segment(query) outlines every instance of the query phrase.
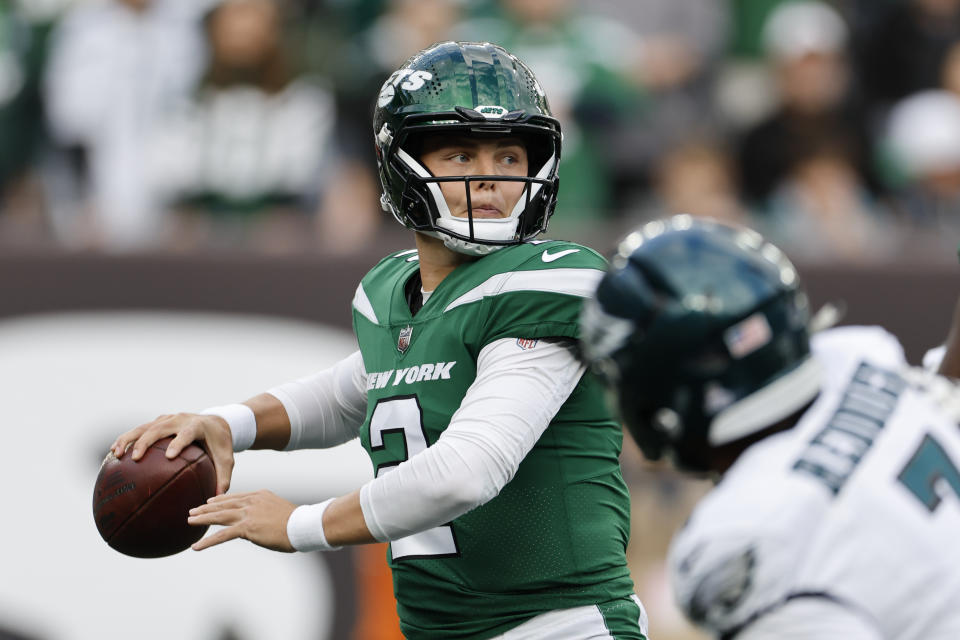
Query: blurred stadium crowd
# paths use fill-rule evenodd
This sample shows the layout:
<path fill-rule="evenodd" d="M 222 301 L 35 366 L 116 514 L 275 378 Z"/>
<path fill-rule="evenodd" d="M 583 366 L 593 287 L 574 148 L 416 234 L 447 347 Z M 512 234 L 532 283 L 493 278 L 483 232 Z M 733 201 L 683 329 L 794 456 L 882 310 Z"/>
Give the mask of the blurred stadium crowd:
<path fill-rule="evenodd" d="M 565 130 L 560 201 L 550 235 L 575 239 L 598 227 L 616 234 L 646 219 L 678 211 L 744 222 L 759 228 L 799 261 L 878 261 L 908 253 L 951 260 L 960 234 L 960 0 L 274 0 L 11 0 L 0 4 L 0 248 L 48 247 L 109 252 L 244 250 L 277 254 L 353 252 L 389 224 L 379 208 L 370 120 L 373 99 L 385 77 L 409 55 L 432 42 L 452 38 L 496 41 L 528 61 L 540 79 Z"/>

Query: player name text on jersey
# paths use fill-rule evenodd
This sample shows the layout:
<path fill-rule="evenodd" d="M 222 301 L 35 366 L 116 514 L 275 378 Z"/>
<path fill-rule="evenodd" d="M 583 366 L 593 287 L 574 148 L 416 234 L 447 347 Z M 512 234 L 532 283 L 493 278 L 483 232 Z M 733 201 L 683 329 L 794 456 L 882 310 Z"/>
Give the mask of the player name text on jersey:
<path fill-rule="evenodd" d="M 838 492 L 861 459 L 871 447 L 875 438 L 883 428 L 893 411 L 907 383 L 896 373 L 862 362 L 846 390 L 835 413 L 823 430 L 814 437 L 801 457 L 794 465 L 795 470 L 810 474 L 827 486 L 834 494 Z"/>

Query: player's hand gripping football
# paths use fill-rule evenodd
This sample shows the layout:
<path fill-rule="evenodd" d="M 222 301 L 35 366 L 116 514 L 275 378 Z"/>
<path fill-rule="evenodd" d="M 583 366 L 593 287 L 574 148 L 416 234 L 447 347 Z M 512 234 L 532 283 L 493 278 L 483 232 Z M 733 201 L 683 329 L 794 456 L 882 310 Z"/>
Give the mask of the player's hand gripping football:
<path fill-rule="evenodd" d="M 192 545 L 193 550 L 201 550 L 237 538 L 242 538 L 271 550 L 289 552 L 294 550 L 287 536 L 286 527 L 288 520 L 296 505 L 266 490 L 253 492 L 227 495 L 219 495 L 209 499 L 207 503 L 190 510 L 188 520 L 190 525 L 222 525 L 222 528 L 208 535 Z"/>
<path fill-rule="evenodd" d="M 228 490 L 234 465 L 234 458 L 231 434 L 229 427 L 224 419 L 214 415 L 206 415 L 187 413 L 179 413 L 171 415 L 163 415 L 150 422 L 143 424 L 120 435 L 111 446 L 112 451 L 119 459 L 128 451 L 134 461 L 138 461 L 153 443 L 167 436 L 175 436 L 167 448 L 165 454 L 168 459 L 173 459 L 191 442 L 200 441 L 215 465 L 217 481 L 216 495 L 220 496 Z"/>

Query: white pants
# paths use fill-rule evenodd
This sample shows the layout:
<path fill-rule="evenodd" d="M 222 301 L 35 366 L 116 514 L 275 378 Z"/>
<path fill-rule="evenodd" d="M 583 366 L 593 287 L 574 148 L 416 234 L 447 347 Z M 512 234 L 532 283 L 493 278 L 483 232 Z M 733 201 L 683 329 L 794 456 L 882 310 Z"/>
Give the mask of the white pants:
<path fill-rule="evenodd" d="M 605 620 L 598 606 L 589 605 L 574 608 L 557 610 L 541 614 L 506 632 L 490 640 L 611 640 L 615 637 L 608 628 Z M 632 594 L 631 598 L 639 608 L 638 626 L 644 635 L 648 635 L 648 621 L 646 612 L 638 596 Z"/>

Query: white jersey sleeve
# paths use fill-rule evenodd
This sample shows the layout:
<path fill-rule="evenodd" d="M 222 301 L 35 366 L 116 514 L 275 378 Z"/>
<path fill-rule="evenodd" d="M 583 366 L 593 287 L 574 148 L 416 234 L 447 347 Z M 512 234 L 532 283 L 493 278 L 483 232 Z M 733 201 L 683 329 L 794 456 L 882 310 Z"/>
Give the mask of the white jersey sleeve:
<path fill-rule="evenodd" d="M 477 363 L 477 375 L 447 428 L 435 444 L 398 466 L 395 471 L 380 476 L 361 487 L 360 500 L 366 523 L 373 536 L 380 541 L 394 540 L 448 522 L 494 498 L 514 476 L 519 466 L 578 383 L 585 370 L 567 344 L 541 340 L 535 347 L 525 350 L 515 349 L 516 338 L 504 338 L 491 343 L 481 350 Z"/>
<path fill-rule="evenodd" d="M 367 408 L 366 384 L 366 374 L 360 352 L 356 351 L 333 366 L 318 373 L 271 388 L 267 392 L 279 399 L 288 414 L 291 429 L 290 440 L 285 450 L 331 447 L 356 438 Z"/>

